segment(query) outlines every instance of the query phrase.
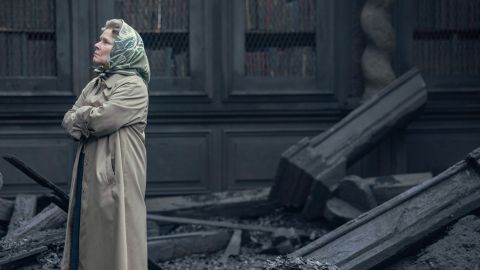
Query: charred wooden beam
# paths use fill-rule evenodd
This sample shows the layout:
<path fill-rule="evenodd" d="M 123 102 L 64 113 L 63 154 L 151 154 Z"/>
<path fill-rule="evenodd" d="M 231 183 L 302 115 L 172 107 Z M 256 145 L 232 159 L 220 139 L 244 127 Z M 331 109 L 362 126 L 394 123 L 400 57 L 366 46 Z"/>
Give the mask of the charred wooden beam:
<path fill-rule="evenodd" d="M 46 250 L 46 247 L 52 247 L 54 250 L 64 246 L 65 234 L 65 228 L 60 228 L 62 229 L 47 230 L 36 232 L 23 237 L 17 241 L 12 241 L 4 239 L 0 242 L 1 251 L 0 254 L 0 265 L 4 264 L 8 264 L 8 269 L 16 269 L 19 263 L 28 257 L 30 257 Z"/>
<path fill-rule="evenodd" d="M 33 234 L 28 235 L 27 237 L 23 237 L 21 242 L 30 242 L 29 245 L 31 245 L 36 244 L 37 246 L 42 245 L 46 245 L 59 244 L 63 243 L 65 239 L 66 229 L 62 227 L 63 228 L 51 229 L 47 229 L 40 231 L 38 231 Z"/>
<path fill-rule="evenodd" d="M 271 213 L 275 207 L 274 204 L 267 200 L 270 188 L 258 188 L 254 189 L 235 191 L 229 191 L 203 194 L 179 196 L 174 196 L 155 198 L 150 198 L 146 200 L 147 211 L 151 213 L 161 213 L 167 215 L 188 217 L 197 218 L 207 217 L 212 215 L 225 217 L 248 218 L 256 218 Z"/>
<path fill-rule="evenodd" d="M 480 172 L 479 167 L 480 147 L 469 154 L 468 160 L 459 162 L 434 178 L 430 179 L 375 208 L 289 255 L 291 257 L 306 257 L 321 261 L 327 261 L 336 265 L 343 270 L 354 269 L 369 269 L 419 241 L 428 235 L 442 228 L 451 222 L 475 210 L 480 208 Z"/>
<path fill-rule="evenodd" d="M 270 195 L 271 200 L 281 202 L 284 206 L 303 207 L 303 214 L 308 218 L 313 218 L 321 216 L 326 202 L 332 192 L 345 175 L 346 167 L 351 164 L 359 158 L 392 129 L 397 125 L 404 122 L 426 102 L 427 96 L 424 82 L 418 71 L 414 69 L 408 72 L 387 86 L 328 130 L 311 139 L 305 138 L 290 148 L 282 154 L 274 183 Z"/>
<path fill-rule="evenodd" d="M 167 216 L 147 214 L 147 219 L 156 221 L 173 223 L 184 224 L 191 224 L 209 226 L 216 227 L 220 227 L 234 229 L 259 231 L 271 233 L 275 232 L 278 228 L 264 226 L 243 224 L 234 223 L 221 221 L 214 221 L 198 219 L 187 218 L 181 217 L 171 217 Z"/>
<path fill-rule="evenodd" d="M 19 241 L 3 239 L 0 242 L 1 251 L 0 254 L 0 258 L 7 255 L 16 253 L 22 250 L 30 250 L 36 248 L 40 246 L 59 245 L 63 245 L 65 238 L 65 229 L 63 228 L 57 229 L 47 230 L 36 232 L 32 234 L 27 235 L 23 237 Z"/>
<path fill-rule="evenodd" d="M 21 260 L 38 254 L 48 250 L 48 246 L 41 246 L 36 248 L 25 250 L 20 251 L 13 254 L 10 254 L 0 258 L 0 266 L 1 266 Z"/>
<path fill-rule="evenodd" d="M 20 227 L 8 234 L 6 238 L 10 240 L 14 240 L 24 236 L 30 233 L 37 231 L 59 227 L 61 225 L 67 220 L 67 216 L 65 212 L 57 206 L 53 204 L 51 204 L 27 222 L 23 223 Z"/>
<path fill-rule="evenodd" d="M 277 206 L 266 198 L 263 200 L 259 200 L 247 201 L 235 203 L 223 203 L 205 206 L 203 207 L 180 210 L 175 211 L 171 212 L 161 212 L 167 215 L 188 217 L 197 218 L 201 218 L 214 216 L 221 217 L 239 218 L 242 219 L 253 219 L 270 214 Z"/>
<path fill-rule="evenodd" d="M 15 204 L 12 215 L 9 224 L 7 233 L 6 238 L 9 239 L 13 237 L 13 232 L 24 225 L 28 221 L 33 218 L 36 212 L 37 202 L 37 196 L 33 195 L 25 194 L 20 194 L 16 196 Z"/>
<path fill-rule="evenodd" d="M 49 189 L 56 195 L 60 201 L 55 203 L 63 210 L 68 211 L 68 194 L 66 193 L 60 188 L 52 182 L 44 177 L 28 166 L 22 161 L 16 157 L 10 155 L 6 155 L 2 157 L 8 162 L 28 176 L 40 185 Z"/>
<path fill-rule="evenodd" d="M 230 238 L 231 232 L 224 230 L 219 231 L 213 231 L 189 233 L 156 237 L 154 238 L 149 238 L 148 245 L 148 254 L 150 259 L 154 261 L 167 261 L 172 259 L 200 253 L 210 253 L 218 251 L 226 246 Z"/>
<path fill-rule="evenodd" d="M 169 212 L 216 205 L 221 205 L 266 200 L 270 191 L 270 188 L 263 188 L 259 189 L 236 191 L 230 191 L 213 193 L 196 195 L 163 197 L 157 198 L 150 198 L 145 201 L 148 212 Z"/>
<path fill-rule="evenodd" d="M 231 237 L 227 247 L 221 258 L 221 261 L 226 262 L 230 256 L 234 255 L 238 255 L 240 251 L 242 236 L 242 230 L 235 229 Z"/>
<path fill-rule="evenodd" d="M 264 226 L 234 223 L 222 221 L 215 221 L 199 219 L 188 218 L 182 217 L 172 217 L 159 215 L 147 214 L 147 219 L 161 222 L 183 224 L 190 224 L 217 227 L 233 229 L 253 231 L 257 231 L 271 233 L 277 233 L 280 231 L 289 230 L 290 228 Z M 300 230 L 296 230 L 296 234 L 303 236 L 309 236 L 309 233 Z"/>

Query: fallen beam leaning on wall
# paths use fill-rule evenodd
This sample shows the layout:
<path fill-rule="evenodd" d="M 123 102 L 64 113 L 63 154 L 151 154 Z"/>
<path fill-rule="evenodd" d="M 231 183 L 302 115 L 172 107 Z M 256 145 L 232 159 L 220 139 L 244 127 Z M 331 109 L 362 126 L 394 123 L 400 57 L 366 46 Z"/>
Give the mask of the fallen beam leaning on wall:
<path fill-rule="evenodd" d="M 383 89 L 328 130 L 311 139 L 305 138 L 285 151 L 282 155 L 277 171 L 276 177 L 270 193 L 270 200 L 292 207 L 303 207 L 303 214 L 308 218 L 316 218 L 321 216 L 327 200 L 340 181 L 345 177 L 346 167 L 358 159 L 393 128 L 401 123 L 406 122 L 412 114 L 420 108 L 427 100 L 427 95 L 424 82 L 417 69 L 412 69 Z"/>

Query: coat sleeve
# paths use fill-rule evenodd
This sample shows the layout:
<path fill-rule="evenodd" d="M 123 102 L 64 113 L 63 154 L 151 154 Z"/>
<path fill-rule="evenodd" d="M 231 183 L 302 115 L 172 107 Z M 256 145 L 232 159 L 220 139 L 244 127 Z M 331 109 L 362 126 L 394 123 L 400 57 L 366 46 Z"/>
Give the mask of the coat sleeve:
<path fill-rule="evenodd" d="M 122 127 L 131 125 L 139 122 L 143 120 L 148 108 L 148 92 L 146 87 L 143 83 L 128 81 L 114 87 L 108 101 L 104 102 L 101 106 L 97 107 L 89 106 L 81 106 L 76 113 L 76 121 L 82 129 L 82 134 L 86 137 L 92 136 L 99 137 L 110 134 L 118 130 Z"/>
<path fill-rule="evenodd" d="M 82 131 L 86 130 L 86 126 L 84 122 L 78 121 L 81 120 L 77 118 L 77 114 L 84 103 L 85 97 L 85 91 L 82 92 L 71 109 L 66 112 L 63 119 L 62 124 L 63 129 L 64 128 L 65 132 L 78 141 L 84 133 Z"/>

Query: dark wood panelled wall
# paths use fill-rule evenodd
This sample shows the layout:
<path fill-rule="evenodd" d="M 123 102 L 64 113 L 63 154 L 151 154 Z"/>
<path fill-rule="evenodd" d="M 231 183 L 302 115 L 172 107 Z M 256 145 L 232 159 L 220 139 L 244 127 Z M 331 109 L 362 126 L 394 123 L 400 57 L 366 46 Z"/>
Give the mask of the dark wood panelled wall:
<path fill-rule="evenodd" d="M 85 84 L 92 78 L 91 57 L 93 46 L 107 18 L 122 17 L 139 31 L 144 39 L 152 68 L 149 121 L 147 132 L 148 166 L 147 195 L 196 193 L 270 185 L 280 156 L 285 149 L 305 136 L 313 136 L 330 127 L 357 105 L 363 87 L 359 61 L 365 42 L 359 21 L 363 1 L 337 0 L 105 0 L 52 0 L 48 10 L 37 7 L 35 12 L 25 4 L 25 12 L 18 11 L 24 1 L 8 0 L 0 2 L 0 63 L 0 154 L 14 154 L 44 175 L 67 189 L 74 159 L 76 144 L 65 135 L 60 125 L 64 113 L 73 103 Z M 444 42 L 445 38 L 435 39 L 435 33 L 460 33 L 453 40 L 461 38 L 461 29 L 418 29 L 419 8 L 414 0 L 401 0 L 393 6 L 392 17 L 397 36 L 397 45 L 393 58 L 395 70 L 399 75 L 414 65 L 424 68 L 429 90 L 429 102 L 408 126 L 397 129 L 351 168 L 351 172 L 363 176 L 426 171 L 438 173 L 480 145 L 480 86 L 477 66 L 456 69 L 445 74 L 431 66 L 444 63 L 418 59 L 422 39 L 429 38 L 432 44 Z M 18 192 L 42 192 L 40 188 L 1 159 L 0 172 L 4 175 L 5 185 L 1 191 L 2 195 L 12 195 Z M 17 21 L 26 20 L 22 13 L 50 18 L 48 26 L 38 26 L 32 21 Z M 50 42 L 45 54 L 29 47 L 38 48 Z M 478 40 L 478 32 L 470 40 Z"/>

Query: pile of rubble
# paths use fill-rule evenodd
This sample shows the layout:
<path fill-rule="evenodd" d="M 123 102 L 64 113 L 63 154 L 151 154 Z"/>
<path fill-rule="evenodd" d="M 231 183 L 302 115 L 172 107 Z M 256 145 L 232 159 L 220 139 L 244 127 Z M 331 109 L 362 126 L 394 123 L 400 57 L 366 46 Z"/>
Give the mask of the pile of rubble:
<path fill-rule="evenodd" d="M 231 263 L 231 257 L 239 258 L 242 245 L 247 248 L 249 254 L 261 254 L 256 263 L 266 268 L 265 261 L 275 255 L 287 254 L 312 241 L 325 231 L 311 223 L 306 226 L 298 220 L 294 227 L 291 219 L 289 226 L 272 226 L 272 219 L 261 219 L 264 215 L 279 212 L 272 203 L 268 201 L 269 188 L 231 192 L 224 192 L 202 195 L 184 196 L 161 198 L 151 198 L 145 201 L 149 212 L 148 233 L 149 269 L 158 269 L 161 264 L 179 258 L 189 257 L 195 254 L 206 254 L 217 253 L 218 258 L 213 259 L 223 267 Z M 1 210 L 0 217 L 2 236 L 0 243 L 0 269 L 59 269 L 64 242 L 66 221 L 65 202 L 58 198 L 64 196 L 57 186 L 14 157 L 8 156 L 7 160 L 34 180 L 49 188 L 52 194 L 42 196 L 23 194 L 17 195 L 14 201 L 0 198 Z"/>
<path fill-rule="evenodd" d="M 14 201 L 4 199 L 0 198 L 1 209 L 0 218 L 1 230 L 0 251 L 0 265 L 1 269 L 18 269 L 25 264 L 29 265 L 33 263 L 46 268 L 42 269 L 54 269 L 59 267 L 61 253 L 59 253 L 63 246 L 65 235 L 65 224 L 67 217 L 66 213 L 61 209 L 52 203 L 45 206 L 48 201 L 45 197 L 38 197 L 34 195 L 23 194 L 19 194 Z"/>
<path fill-rule="evenodd" d="M 330 219 L 325 211 L 325 218 L 307 222 L 300 212 L 280 206 L 268 199 L 271 194 L 270 188 L 185 196 L 150 198 L 146 200 L 148 212 L 148 233 L 149 269 L 323 269 L 327 270 L 342 269 L 368 269 L 377 266 L 407 248 L 419 243 L 427 236 L 444 229 L 448 224 L 478 209 L 480 205 L 480 150 L 475 150 L 465 159 L 434 178 L 425 179 L 430 173 L 386 176 L 366 179 L 350 176 L 343 179 L 326 204 L 328 209 L 329 201 L 337 200 L 356 208 L 360 212 L 359 216 L 336 215 L 334 219 Z M 0 243 L 0 268 L 5 269 L 59 269 L 65 232 L 66 212 L 50 201 L 52 196 L 40 196 L 20 194 L 13 200 L 0 199 L 0 229 L 2 236 Z M 478 238 L 460 246 L 469 245 L 473 253 L 479 252 L 480 235 L 477 221 L 471 216 L 459 221 L 463 224 L 472 221 L 472 234 Z M 361 206 L 365 202 L 389 197 L 400 192 L 399 195 L 369 210 Z M 418 255 L 419 262 L 412 259 L 409 263 L 420 264 L 427 260 Z M 411 183 L 421 183 L 402 193 Z M 332 231 L 337 224 L 353 219 Z M 338 213 L 343 212 L 345 208 L 339 208 Z M 369 200 L 365 194 L 373 195 Z"/>
<path fill-rule="evenodd" d="M 14 157 L 10 156 L 4 156 L 3 158 L 36 181 L 41 185 L 49 188 L 52 194 L 39 196 L 30 194 L 19 194 L 12 200 L 0 198 L 0 269 L 21 269 L 22 265 L 27 265 L 25 269 L 54 269 L 58 268 L 61 260 L 61 254 L 60 250 L 63 249 L 67 216 L 66 211 L 68 203 L 68 195 L 51 182 L 41 176 L 21 161 Z M 0 172 L 0 189 L 3 185 L 3 178 Z"/>

